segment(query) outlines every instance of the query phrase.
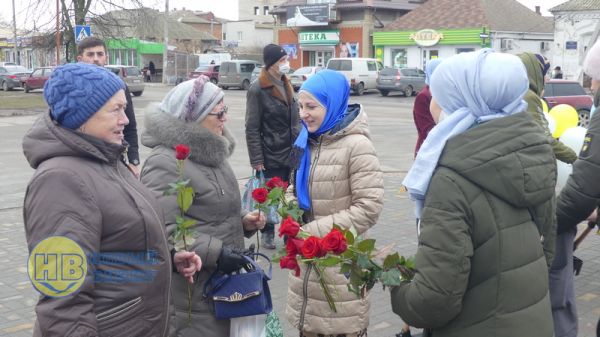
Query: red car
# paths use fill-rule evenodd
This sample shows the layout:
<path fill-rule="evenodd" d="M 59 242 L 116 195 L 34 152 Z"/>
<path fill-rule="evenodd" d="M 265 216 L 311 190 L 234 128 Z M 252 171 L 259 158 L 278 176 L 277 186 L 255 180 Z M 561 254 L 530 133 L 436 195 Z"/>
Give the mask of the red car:
<path fill-rule="evenodd" d="M 545 82 L 544 99 L 547 101 L 549 109 L 559 104 L 567 104 L 573 107 L 577 110 L 579 117 L 579 126 L 588 127 L 589 123 L 589 115 L 593 101 L 592 96 L 588 95 L 583 88 L 577 81 L 553 79 Z"/>
<path fill-rule="evenodd" d="M 218 82 L 218 78 L 220 65 L 202 65 L 204 66 L 200 66 L 193 71 L 189 73 L 188 78 L 188 80 L 197 78 L 201 75 L 204 75 L 210 78 L 210 80 L 213 84 L 217 84 Z"/>
<path fill-rule="evenodd" d="M 24 89 L 25 93 L 27 93 L 35 89 L 43 89 L 44 85 L 48 79 L 54 68 L 52 67 L 42 67 L 40 68 L 36 68 L 26 80 L 23 84 Z"/>

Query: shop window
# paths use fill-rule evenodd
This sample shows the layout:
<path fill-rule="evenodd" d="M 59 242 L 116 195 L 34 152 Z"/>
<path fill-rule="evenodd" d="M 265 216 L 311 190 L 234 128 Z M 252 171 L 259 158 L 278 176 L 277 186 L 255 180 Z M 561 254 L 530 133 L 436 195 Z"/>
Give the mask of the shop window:
<path fill-rule="evenodd" d="M 469 52 L 473 52 L 474 50 L 474 48 L 457 48 L 456 50 L 456 54 L 464 53 Z"/>
<path fill-rule="evenodd" d="M 407 67 L 407 50 L 405 49 L 393 49 L 392 52 L 392 59 L 393 67 L 396 68 L 402 68 Z"/>

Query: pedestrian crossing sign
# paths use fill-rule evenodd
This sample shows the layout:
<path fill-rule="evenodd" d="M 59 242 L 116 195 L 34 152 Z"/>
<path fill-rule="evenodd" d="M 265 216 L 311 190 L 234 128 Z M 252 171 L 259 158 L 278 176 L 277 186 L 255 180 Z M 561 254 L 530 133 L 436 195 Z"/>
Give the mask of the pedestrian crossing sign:
<path fill-rule="evenodd" d="M 85 38 L 91 36 L 91 29 L 89 25 L 76 25 L 75 28 L 75 42 L 78 43 Z"/>

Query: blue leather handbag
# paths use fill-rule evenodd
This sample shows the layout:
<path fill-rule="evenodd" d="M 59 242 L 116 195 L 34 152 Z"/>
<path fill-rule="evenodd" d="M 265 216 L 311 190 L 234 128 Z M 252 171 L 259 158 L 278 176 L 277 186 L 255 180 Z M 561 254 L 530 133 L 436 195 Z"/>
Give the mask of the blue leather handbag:
<path fill-rule="evenodd" d="M 215 317 L 218 319 L 226 319 L 271 313 L 272 309 L 272 302 L 268 282 L 271 278 L 272 274 L 272 263 L 268 257 L 259 253 L 254 253 L 249 256 L 243 256 L 248 262 L 248 268 L 245 273 L 220 274 L 214 274 L 206 283 L 204 291 L 204 295 L 210 297 L 214 303 Z M 268 275 L 251 257 L 260 256 L 266 259 L 269 263 L 269 268 Z"/>

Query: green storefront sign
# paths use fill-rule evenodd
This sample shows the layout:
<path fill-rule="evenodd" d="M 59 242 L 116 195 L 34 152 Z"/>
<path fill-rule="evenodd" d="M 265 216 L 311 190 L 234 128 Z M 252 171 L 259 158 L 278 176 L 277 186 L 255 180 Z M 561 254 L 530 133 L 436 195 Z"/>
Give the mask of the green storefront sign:
<path fill-rule="evenodd" d="M 482 32 L 482 28 L 472 28 L 470 29 L 444 29 L 434 30 L 439 36 L 439 40 L 434 45 L 479 45 L 483 47 L 490 47 L 490 39 L 486 39 L 485 45 L 482 45 L 482 39 L 480 35 Z M 415 36 L 422 35 L 422 31 L 416 31 L 397 31 L 375 32 L 373 34 L 373 46 L 415 46 L 419 45 L 415 41 Z"/>
<path fill-rule="evenodd" d="M 135 38 L 131 38 L 127 39 L 107 39 L 106 43 L 110 59 L 110 62 L 114 62 L 115 56 L 118 52 L 121 59 L 121 63 L 128 64 L 133 64 L 137 66 L 141 66 L 141 54 L 147 54 L 162 55 L 164 46 L 162 43 L 158 43 L 140 40 Z M 133 57 L 133 62 L 130 62 L 129 58 Z M 131 50 L 135 50 L 135 53 L 130 53 Z"/>
<path fill-rule="evenodd" d="M 330 31 L 308 31 L 299 33 L 299 43 L 303 45 L 335 45 L 339 43 L 339 30 L 332 30 Z"/>

